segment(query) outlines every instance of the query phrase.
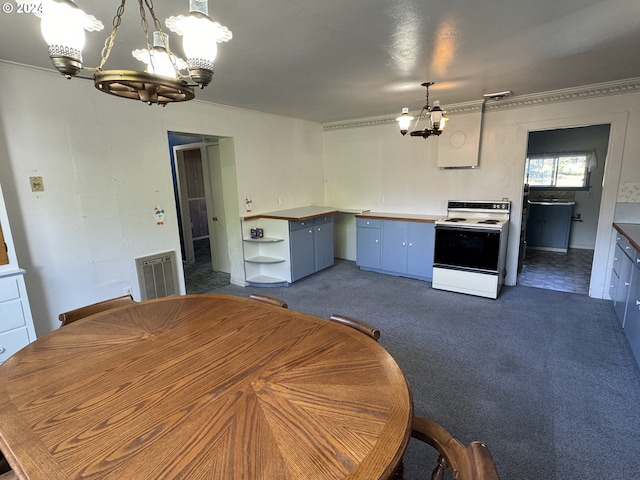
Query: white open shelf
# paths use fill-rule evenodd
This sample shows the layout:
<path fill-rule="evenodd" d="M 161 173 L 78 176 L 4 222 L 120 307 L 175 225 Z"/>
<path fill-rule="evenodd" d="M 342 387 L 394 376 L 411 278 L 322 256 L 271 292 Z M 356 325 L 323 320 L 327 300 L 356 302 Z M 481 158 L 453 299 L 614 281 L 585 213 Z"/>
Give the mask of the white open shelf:
<path fill-rule="evenodd" d="M 266 286 L 285 285 L 291 281 L 288 220 L 258 218 L 256 219 L 242 221 L 242 228 L 244 252 L 245 278 L 249 284 Z M 252 228 L 262 228 L 267 235 L 261 238 L 251 238 L 251 232 Z"/>

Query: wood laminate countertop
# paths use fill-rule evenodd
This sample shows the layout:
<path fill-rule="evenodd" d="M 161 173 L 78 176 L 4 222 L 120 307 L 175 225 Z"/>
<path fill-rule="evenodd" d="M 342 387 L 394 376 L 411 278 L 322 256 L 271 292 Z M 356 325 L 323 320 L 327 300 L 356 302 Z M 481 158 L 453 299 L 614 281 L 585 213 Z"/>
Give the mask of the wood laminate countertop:
<path fill-rule="evenodd" d="M 622 223 L 614 223 L 613 225 L 615 229 L 628 239 L 633 247 L 640 252 L 640 224 Z"/>
<path fill-rule="evenodd" d="M 278 219 L 292 221 L 302 221 L 322 216 L 335 214 L 340 212 L 340 210 L 332 207 L 318 206 L 308 206 L 263 213 L 244 217 L 243 220 L 253 220 L 263 218 Z"/>
<path fill-rule="evenodd" d="M 358 218 L 366 218 L 386 220 L 399 220 L 432 223 L 445 217 L 445 215 L 435 215 L 413 214 L 396 213 L 376 212 L 364 212 L 355 216 Z"/>

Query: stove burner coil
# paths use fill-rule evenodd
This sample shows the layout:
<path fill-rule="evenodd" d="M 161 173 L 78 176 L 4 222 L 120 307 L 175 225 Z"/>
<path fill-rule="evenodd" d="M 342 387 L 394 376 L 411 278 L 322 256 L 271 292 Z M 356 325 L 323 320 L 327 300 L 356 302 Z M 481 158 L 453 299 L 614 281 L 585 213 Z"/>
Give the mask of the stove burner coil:
<path fill-rule="evenodd" d="M 449 218 L 445 220 L 448 222 L 462 222 L 466 221 L 466 218 L 454 217 L 455 218 Z"/>

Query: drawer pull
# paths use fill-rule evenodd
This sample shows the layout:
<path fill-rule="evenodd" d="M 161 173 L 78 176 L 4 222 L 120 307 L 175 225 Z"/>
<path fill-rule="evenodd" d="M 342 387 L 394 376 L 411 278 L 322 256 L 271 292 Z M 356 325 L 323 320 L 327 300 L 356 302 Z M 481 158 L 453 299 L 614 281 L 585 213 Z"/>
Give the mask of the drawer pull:
<path fill-rule="evenodd" d="M 4 347 L 0 347 L 0 354 L 1 354 L 5 353 L 6 349 Z"/>

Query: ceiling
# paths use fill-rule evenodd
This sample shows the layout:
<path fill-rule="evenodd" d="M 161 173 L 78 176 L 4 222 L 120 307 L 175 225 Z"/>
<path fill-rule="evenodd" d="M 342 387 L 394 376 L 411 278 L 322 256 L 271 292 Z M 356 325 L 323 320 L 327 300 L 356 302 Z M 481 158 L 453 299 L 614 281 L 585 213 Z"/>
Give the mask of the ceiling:
<path fill-rule="evenodd" d="M 234 32 L 230 42 L 220 44 L 213 82 L 195 95 L 200 100 L 324 123 L 398 113 L 403 105 L 417 111 L 424 103 L 423 81 L 437 82 L 431 89 L 430 100 L 439 99 L 444 106 L 483 99 L 483 94 L 510 90 L 516 96 L 640 76 L 640 2 L 636 0 L 450 0 L 446 2 L 427 0 L 209 0 L 209 16 Z M 16 13 L 15 0 L 8 1 L 2 8 L 14 7 L 12 13 L 0 13 L 0 59 L 52 69 L 35 15 Z M 129 1 L 113 52 L 104 69 L 144 69 L 132 56 L 131 50 L 145 46 L 137 4 Z M 119 2 L 75 0 L 80 7 L 103 22 L 106 30 L 87 34 L 87 45 L 83 53 L 85 66 L 96 67 Z M 164 18 L 188 12 L 188 0 L 155 0 L 154 9 L 164 28 Z M 170 47 L 181 56 L 179 37 L 172 33 Z"/>

